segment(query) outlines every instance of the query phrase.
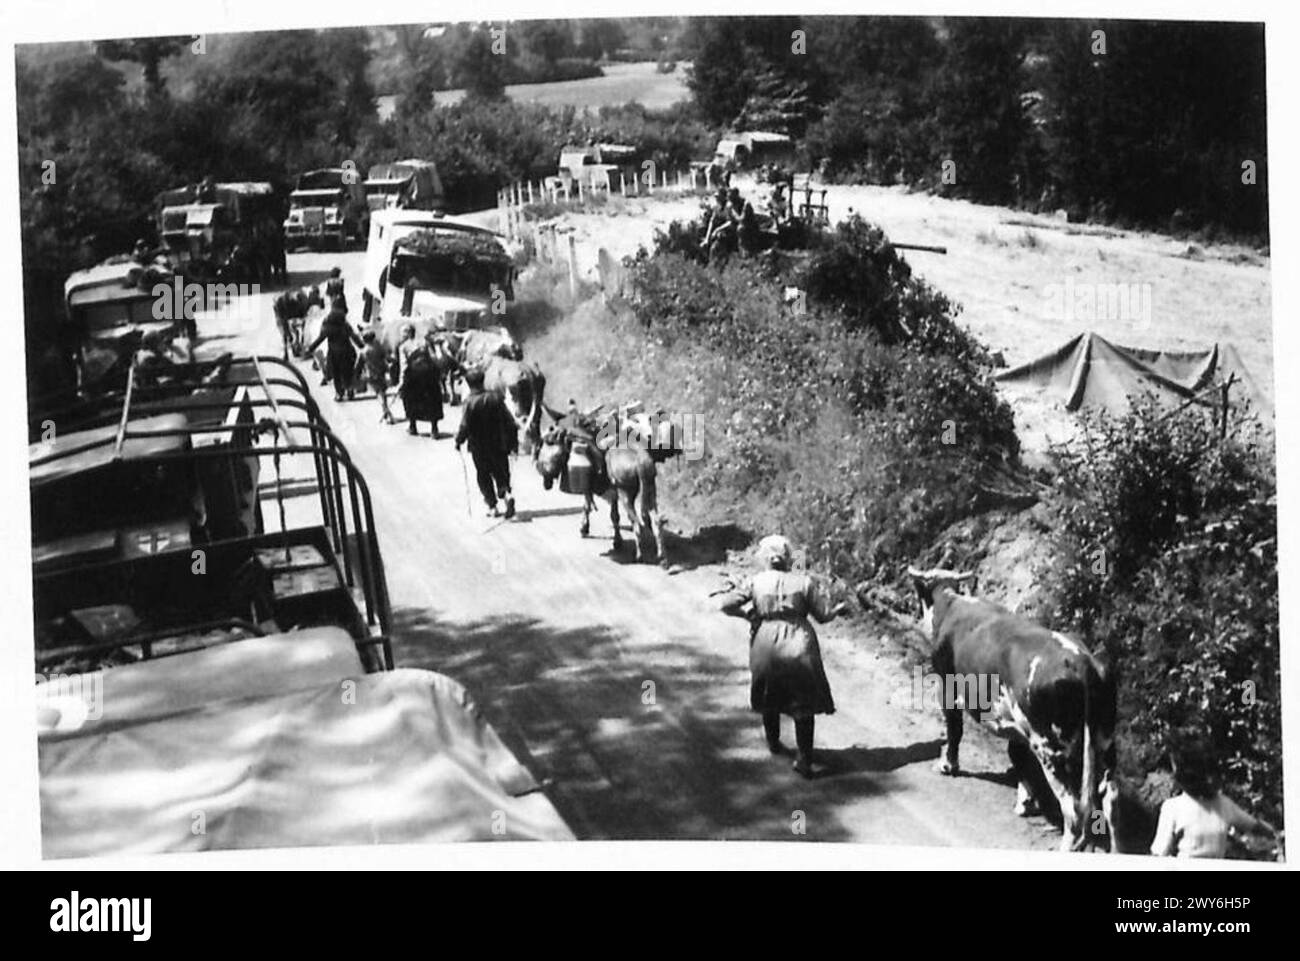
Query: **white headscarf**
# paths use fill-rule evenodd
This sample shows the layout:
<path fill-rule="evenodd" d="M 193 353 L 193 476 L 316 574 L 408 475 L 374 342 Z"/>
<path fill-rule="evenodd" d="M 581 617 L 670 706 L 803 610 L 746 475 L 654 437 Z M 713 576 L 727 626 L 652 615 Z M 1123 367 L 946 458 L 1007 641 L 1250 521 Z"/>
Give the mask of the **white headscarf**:
<path fill-rule="evenodd" d="M 768 567 L 789 570 L 793 555 L 793 549 L 788 539 L 781 535 L 775 534 L 764 537 L 759 543 L 757 551 L 758 557 L 767 563 Z"/>

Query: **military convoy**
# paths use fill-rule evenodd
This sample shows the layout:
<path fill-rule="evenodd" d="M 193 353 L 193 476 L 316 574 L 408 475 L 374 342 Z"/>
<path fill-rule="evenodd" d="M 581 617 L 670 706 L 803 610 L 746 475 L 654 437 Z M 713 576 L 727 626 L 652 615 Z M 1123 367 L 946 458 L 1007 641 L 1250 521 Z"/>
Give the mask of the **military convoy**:
<path fill-rule="evenodd" d="M 66 408 L 31 411 L 29 467 L 33 523 L 32 563 L 43 854 L 51 858 L 310 844 L 485 840 L 499 835 L 503 812 L 509 838 L 571 839 L 572 834 L 525 769 L 510 755 L 459 684 L 433 672 L 395 668 L 391 611 L 369 487 L 343 443 L 331 432 L 297 367 L 273 357 L 226 357 L 176 366 L 146 381 L 134 367 L 124 388 Z"/>
<path fill-rule="evenodd" d="M 29 404 L 29 477 L 43 853 L 47 857 L 316 844 L 476 840 L 511 838 L 572 839 L 568 826 L 454 680 L 432 672 L 396 667 L 392 615 L 368 483 L 316 404 L 295 364 L 266 355 L 194 359 L 195 304 L 169 295 L 185 285 L 271 277 L 283 261 L 282 210 L 269 184 L 205 182 L 158 197 L 158 247 L 145 245 L 66 279 L 67 343 L 76 346 L 78 389 Z M 442 189 L 432 165 L 404 161 L 373 172 L 375 208 L 342 168 L 302 174 L 283 225 L 290 242 L 334 247 L 368 235 L 366 314 L 458 330 L 488 326 L 513 295 L 514 267 L 497 234 L 416 206 L 442 207 Z M 189 335 L 186 350 L 170 351 L 170 336 Z"/>

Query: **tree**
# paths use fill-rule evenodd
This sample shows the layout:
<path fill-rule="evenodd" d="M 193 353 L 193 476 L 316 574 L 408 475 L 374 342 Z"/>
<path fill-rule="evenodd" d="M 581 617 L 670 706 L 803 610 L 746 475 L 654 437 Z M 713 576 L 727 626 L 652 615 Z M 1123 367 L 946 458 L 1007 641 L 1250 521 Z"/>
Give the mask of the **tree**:
<path fill-rule="evenodd" d="M 948 22 L 947 54 L 937 90 L 935 117 L 943 138 L 943 159 L 954 163 L 955 192 L 984 202 L 1005 203 L 1015 200 L 1030 130 L 1021 100 L 1025 89 L 1023 70 L 1027 29 L 1021 22 L 1001 19 L 957 19 Z"/>
<path fill-rule="evenodd" d="M 185 51 L 196 39 L 192 36 L 165 36 L 148 38 L 96 41 L 95 46 L 96 52 L 107 60 L 116 62 L 125 61 L 141 64 L 143 80 L 147 96 L 151 98 L 161 97 L 166 90 L 160 71 L 162 60 Z"/>
<path fill-rule="evenodd" d="M 577 30 L 578 34 L 575 52 L 580 56 L 595 60 L 600 60 L 610 57 L 626 44 L 627 36 L 622 24 L 617 19 L 592 19 L 578 22 Z"/>
<path fill-rule="evenodd" d="M 519 40 L 519 46 L 525 54 L 536 57 L 548 64 L 553 64 L 560 59 L 572 55 L 574 46 L 571 28 L 569 21 L 545 20 L 531 21 L 527 20 L 511 24 L 510 29 Z"/>
<path fill-rule="evenodd" d="M 365 130 L 376 123 L 374 93 L 366 74 L 369 57 L 368 38 L 364 30 L 319 31 L 305 30 L 250 34 L 242 38 L 232 52 L 226 69 L 206 73 L 200 80 L 195 103 L 211 102 L 226 116 L 228 128 L 221 137 L 262 143 L 260 168 L 278 172 L 298 171 L 313 166 L 336 166 L 356 148 Z M 226 152 L 217 148 L 218 158 Z"/>
<path fill-rule="evenodd" d="M 125 103 L 124 90 L 125 80 L 121 73 L 106 64 L 96 54 L 88 54 L 57 60 L 34 67 L 19 59 L 16 64 L 16 75 L 19 129 L 30 137 L 68 129 L 119 108 Z"/>
<path fill-rule="evenodd" d="M 760 130 L 795 135 L 802 135 L 811 106 L 807 83 L 802 81 L 789 81 L 771 69 L 753 77 L 753 89 L 733 123 L 737 129 Z"/>
<path fill-rule="evenodd" d="M 401 25 L 393 28 L 398 49 L 401 55 L 396 90 L 397 97 L 395 114 L 404 119 L 431 109 L 435 92 L 447 87 L 449 78 L 446 50 L 440 37 L 430 36 L 428 24 Z"/>
<path fill-rule="evenodd" d="M 468 99 L 491 100 L 504 98 L 507 61 L 505 53 L 497 53 L 493 48 L 493 39 L 485 29 L 479 29 L 472 32 L 461 49 L 456 61 L 456 80 L 465 88 Z"/>
<path fill-rule="evenodd" d="M 752 97 L 757 97 L 748 114 L 780 114 L 789 109 L 798 113 L 782 119 L 789 129 L 799 131 L 816 114 L 824 81 L 819 59 L 797 51 L 794 32 L 805 29 L 799 17 L 764 17 L 760 18 L 703 18 L 694 22 L 689 44 L 693 51 L 693 63 L 686 80 L 699 109 L 708 120 L 719 126 L 739 126 Z"/>

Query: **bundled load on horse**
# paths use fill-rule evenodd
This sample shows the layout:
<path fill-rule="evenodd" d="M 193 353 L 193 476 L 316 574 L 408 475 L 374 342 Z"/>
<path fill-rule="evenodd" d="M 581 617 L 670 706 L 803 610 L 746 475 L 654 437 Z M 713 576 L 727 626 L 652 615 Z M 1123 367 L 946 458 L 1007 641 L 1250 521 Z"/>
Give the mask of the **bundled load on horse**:
<path fill-rule="evenodd" d="M 619 527 L 619 505 L 633 521 L 636 557 L 642 559 L 642 531 L 647 525 L 653 533 L 660 565 L 668 566 L 657 505 L 656 465 L 685 452 L 681 428 L 663 410 L 648 416 L 639 401 L 613 408 L 598 407 L 583 414 L 572 401 L 566 414 L 548 410 L 554 425 L 544 434 L 535 462 L 547 491 L 558 481 L 563 492 L 584 496 L 584 510 L 581 534 L 585 537 L 590 533 L 590 516 L 597 495 L 610 501 L 614 549 L 621 547 L 622 539 Z"/>

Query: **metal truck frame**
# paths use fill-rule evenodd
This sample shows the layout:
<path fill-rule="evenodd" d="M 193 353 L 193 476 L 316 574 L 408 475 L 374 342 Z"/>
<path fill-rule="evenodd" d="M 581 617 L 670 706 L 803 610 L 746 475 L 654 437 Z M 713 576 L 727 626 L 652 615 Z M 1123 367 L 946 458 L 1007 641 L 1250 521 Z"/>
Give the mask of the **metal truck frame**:
<path fill-rule="evenodd" d="M 61 410 L 33 411 L 32 419 L 60 425 L 59 441 L 31 448 L 33 509 L 39 512 L 46 486 L 107 469 L 145 478 L 170 470 L 191 475 L 205 506 L 222 505 L 225 516 L 205 519 L 211 536 L 201 540 L 178 528 L 175 518 L 137 513 L 118 529 L 67 532 L 60 550 L 33 538 L 34 611 L 38 627 L 37 666 L 76 664 L 81 671 L 118 657 L 147 659 L 265 633 L 268 621 L 282 630 L 325 624 L 343 627 L 353 639 L 367 671 L 391 669 L 390 606 L 369 488 L 341 441 L 329 430 L 298 368 L 274 356 L 196 362 L 173 382 L 155 386 L 137 385 L 133 370 L 125 390 Z M 309 457 L 314 469 L 314 511 L 308 523 L 288 521 L 285 489 L 279 474 L 282 457 Z M 74 611 L 100 611 L 126 604 L 149 630 L 130 630 L 113 637 L 78 636 L 68 621 Z M 257 482 L 263 465 L 270 463 L 277 479 L 268 495 Z M 250 493 L 254 500 L 252 522 L 232 514 Z M 263 521 L 267 508 L 277 510 L 280 530 L 266 531 Z M 67 629 L 42 639 L 42 627 L 61 621 Z M 204 575 L 193 573 L 194 550 L 202 551 Z M 225 380 L 211 379 L 224 368 Z"/>

